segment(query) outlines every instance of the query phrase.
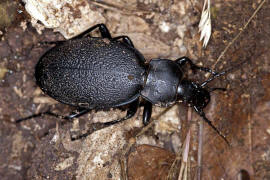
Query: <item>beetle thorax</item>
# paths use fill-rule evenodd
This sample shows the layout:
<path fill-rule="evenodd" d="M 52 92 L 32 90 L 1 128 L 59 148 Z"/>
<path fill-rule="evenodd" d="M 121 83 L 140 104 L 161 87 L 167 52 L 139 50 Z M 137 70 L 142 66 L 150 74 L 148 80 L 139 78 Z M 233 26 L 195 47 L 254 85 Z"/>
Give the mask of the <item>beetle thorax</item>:
<path fill-rule="evenodd" d="M 160 59 L 158 60 L 151 60 L 149 64 L 148 74 L 144 88 L 141 92 L 142 97 L 151 102 L 152 104 L 165 107 L 170 105 L 176 102 L 177 87 L 182 77 L 182 72 L 178 64 L 177 64 L 173 61 L 164 59 Z"/>

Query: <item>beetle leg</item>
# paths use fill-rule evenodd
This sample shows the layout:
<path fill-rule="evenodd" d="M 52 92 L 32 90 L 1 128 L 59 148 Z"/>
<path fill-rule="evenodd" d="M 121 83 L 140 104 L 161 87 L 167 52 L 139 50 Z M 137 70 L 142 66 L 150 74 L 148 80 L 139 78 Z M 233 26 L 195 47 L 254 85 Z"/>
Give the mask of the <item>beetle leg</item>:
<path fill-rule="evenodd" d="M 136 50 L 132 41 L 128 36 L 118 36 L 111 39 L 113 40 L 117 40 L 121 39 L 123 43 L 124 43 L 131 47 L 132 49 L 133 47 L 135 51 Z M 143 56 L 141 55 L 139 54 L 141 53 L 137 53 L 138 58 L 143 65 L 144 67 L 145 65 L 145 60 Z"/>
<path fill-rule="evenodd" d="M 201 84 L 201 87 L 203 87 L 208 83 L 217 78 L 225 74 L 226 72 L 227 71 L 222 71 L 224 72 L 214 74 L 213 76 L 209 77 L 209 79 L 208 79 Z"/>
<path fill-rule="evenodd" d="M 224 88 L 220 88 L 216 87 L 217 88 L 211 88 L 210 87 L 209 92 L 217 91 L 216 90 L 226 91 L 228 89 Z"/>
<path fill-rule="evenodd" d="M 139 104 L 139 99 L 137 99 L 137 100 L 131 103 L 129 109 L 128 108 L 127 113 L 125 117 L 123 118 L 108 122 L 104 123 L 106 125 L 104 126 L 109 126 L 123 121 L 131 118 L 136 114 Z"/>
<path fill-rule="evenodd" d="M 91 109 L 87 109 L 81 108 L 77 110 L 75 111 L 77 112 L 74 112 L 67 116 L 64 116 L 63 119 L 68 120 L 70 120 L 74 118 L 77 118 L 91 111 Z"/>
<path fill-rule="evenodd" d="M 60 41 L 43 41 L 38 43 L 41 45 L 58 45 L 64 42 L 65 42 L 67 41 L 63 41 L 59 40 Z"/>
<path fill-rule="evenodd" d="M 105 24 L 96 24 L 80 34 L 72 38 L 73 39 L 79 39 L 86 36 L 89 36 L 90 33 L 96 29 L 99 28 L 99 30 L 101 34 L 102 37 L 105 38 L 112 39 L 111 35 L 108 29 Z"/>
<path fill-rule="evenodd" d="M 113 40 L 117 40 L 122 39 L 123 42 L 134 48 L 134 45 L 130 38 L 127 36 L 118 36 L 111 39 Z"/>
<path fill-rule="evenodd" d="M 143 119 L 143 123 L 145 126 L 148 125 L 151 117 L 152 111 L 152 103 L 148 101 L 147 100 L 145 106 L 144 104 Z"/>
<path fill-rule="evenodd" d="M 202 117 L 205 122 L 207 122 L 210 127 L 219 134 L 219 136 L 223 138 L 228 145 L 230 146 L 230 144 L 225 135 L 224 135 L 214 126 L 210 120 L 208 120 L 206 116 L 205 115 L 205 114 L 202 109 L 200 109 L 195 106 L 193 106 L 195 111 Z"/>
<path fill-rule="evenodd" d="M 187 63 L 192 67 L 190 68 L 194 70 L 196 69 L 207 72 L 211 73 L 213 75 L 219 74 L 209 68 L 203 67 L 198 66 L 193 63 L 188 57 L 182 57 L 180 58 L 179 58 L 175 60 L 177 64 L 179 64 L 181 66 L 185 65 Z"/>
<path fill-rule="evenodd" d="M 23 121 L 38 117 L 46 115 L 51 116 L 58 118 L 67 120 L 71 120 L 71 119 L 79 117 L 89 112 L 91 110 L 87 109 L 78 109 L 77 111 L 79 112 L 74 113 L 74 112 L 67 116 L 64 116 L 56 114 L 48 110 L 48 111 L 35 114 L 32 115 L 24 118 L 19 119 L 14 122 L 19 123 Z"/>
<path fill-rule="evenodd" d="M 75 135 L 71 135 L 71 139 L 72 141 L 80 139 L 84 137 L 86 137 L 96 131 L 107 127 L 121 122 L 125 120 L 129 119 L 133 117 L 137 111 L 139 104 L 139 99 L 137 99 L 137 100 L 131 103 L 126 115 L 124 118 L 119 119 L 108 122 L 102 123 L 95 123 L 91 124 L 91 126 L 87 131 L 85 134 Z"/>

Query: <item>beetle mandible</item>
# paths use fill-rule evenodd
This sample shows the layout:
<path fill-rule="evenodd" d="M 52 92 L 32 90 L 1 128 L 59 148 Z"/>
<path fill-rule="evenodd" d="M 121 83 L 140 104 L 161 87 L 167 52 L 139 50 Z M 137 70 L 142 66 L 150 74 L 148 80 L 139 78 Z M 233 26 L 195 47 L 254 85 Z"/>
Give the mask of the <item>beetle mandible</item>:
<path fill-rule="evenodd" d="M 36 82 L 43 92 L 58 101 L 65 104 L 77 107 L 78 113 L 67 116 L 61 116 L 48 111 L 17 120 L 16 122 L 20 122 L 37 116 L 48 115 L 59 117 L 65 119 L 71 119 L 87 113 L 93 109 L 101 110 L 128 105 L 127 116 L 110 122 L 102 123 L 103 127 L 109 126 L 128 119 L 134 116 L 140 104 L 140 99 L 144 100 L 143 122 L 144 126 L 148 124 L 151 117 L 152 109 L 153 105 L 164 107 L 170 106 L 178 102 L 182 102 L 189 106 L 193 107 L 196 112 L 228 143 L 224 135 L 207 119 L 203 110 L 210 101 L 210 92 L 216 90 L 224 90 L 224 88 L 215 88 L 209 89 L 205 88 L 206 84 L 216 78 L 226 73 L 225 72 L 217 73 L 208 68 L 195 65 L 188 57 L 182 57 L 174 61 L 166 59 L 153 59 L 147 64 L 144 57 L 135 47 L 128 36 L 120 36 L 112 38 L 111 34 L 104 24 L 97 24 L 79 35 L 69 40 L 56 42 L 55 46 L 43 54 L 36 66 L 35 71 Z M 183 69 L 184 64 L 189 64 L 192 70 L 199 70 L 211 73 L 211 78 L 200 84 L 194 82 L 184 78 Z M 98 28 L 102 37 L 91 37 L 90 32 Z M 92 132 L 88 131 L 86 134 L 82 134 L 76 137 L 72 137 L 72 141 L 88 135 Z"/>

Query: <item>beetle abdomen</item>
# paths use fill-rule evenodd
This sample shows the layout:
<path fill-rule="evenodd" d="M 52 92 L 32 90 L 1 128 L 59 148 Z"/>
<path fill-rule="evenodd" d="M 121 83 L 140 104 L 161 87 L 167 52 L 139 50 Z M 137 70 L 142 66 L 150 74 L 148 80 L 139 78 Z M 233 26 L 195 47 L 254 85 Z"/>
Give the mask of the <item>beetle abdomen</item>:
<path fill-rule="evenodd" d="M 85 38 L 81 39 L 67 41 L 51 49 L 42 56 L 37 65 L 35 74 L 37 83 L 46 94 L 59 101 L 66 104 L 93 109 L 115 107 L 124 104 L 134 98 L 139 96 L 139 93 L 143 85 L 143 79 L 145 71 L 143 66 L 140 62 L 142 57 L 139 52 L 118 41 L 110 41 L 106 39 L 98 38 Z"/>

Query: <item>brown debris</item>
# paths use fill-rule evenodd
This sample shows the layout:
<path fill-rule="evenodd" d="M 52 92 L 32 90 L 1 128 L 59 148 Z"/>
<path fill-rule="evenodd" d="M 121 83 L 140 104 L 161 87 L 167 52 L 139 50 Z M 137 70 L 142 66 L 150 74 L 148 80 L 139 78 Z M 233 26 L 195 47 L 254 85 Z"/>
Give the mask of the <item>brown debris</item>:
<path fill-rule="evenodd" d="M 169 170 L 175 158 L 174 154 L 164 149 L 157 147 L 146 145 L 140 145 L 131 153 L 130 154 L 128 158 L 128 179 L 131 180 L 150 180 L 154 179 L 159 180 L 165 179 L 168 175 Z"/>

